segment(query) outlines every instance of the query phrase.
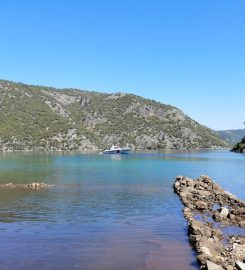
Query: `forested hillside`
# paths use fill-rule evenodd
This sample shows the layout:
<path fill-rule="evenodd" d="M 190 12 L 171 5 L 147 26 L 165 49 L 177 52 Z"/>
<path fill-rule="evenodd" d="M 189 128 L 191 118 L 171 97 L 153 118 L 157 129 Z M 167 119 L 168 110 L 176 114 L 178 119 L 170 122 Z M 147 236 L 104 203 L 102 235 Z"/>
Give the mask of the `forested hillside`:
<path fill-rule="evenodd" d="M 109 147 L 113 144 L 126 145 L 130 146 L 134 149 L 185 149 L 226 147 L 227 145 L 215 132 L 199 124 L 187 116 L 180 110 L 172 106 L 163 104 L 131 94 L 120 93 L 108 94 L 70 89 L 57 89 L 46 87 L 28 85 L 1 80 L 0 85 L 0 151 L 25 150 L 97 150 Z"/>

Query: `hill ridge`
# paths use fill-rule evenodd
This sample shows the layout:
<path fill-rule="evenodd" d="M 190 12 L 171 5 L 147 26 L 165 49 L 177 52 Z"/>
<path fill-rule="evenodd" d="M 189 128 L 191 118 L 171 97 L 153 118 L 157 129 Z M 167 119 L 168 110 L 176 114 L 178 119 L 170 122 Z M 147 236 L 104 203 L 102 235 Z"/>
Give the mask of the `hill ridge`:
<path fill-rule="evenodd" d="M 96 150 L 109 147 L 113 144 L 126 145 L 130 146 L 134 149 L 186 149 L 227 147 L 226 143 L 212 130 L 199 124 L 186 115 L 178 108 L 132 94 L 119 92 L 110 94 L 69 88 L 59 89 L 51 87 L 29 85 L 4 80 L 0 80 L 0 151 L 29 150 L 41 150 L 45 151 L 54 150 Z"/>
<path fill-rule="evenodd" d="M 233 145 L 241 141 L 245 134 L 245 133 L 244 129 L 231 129 L 229 130 L 223 130 L 217 131 L 217 132 L 220 137 L 231 145 Z"/>

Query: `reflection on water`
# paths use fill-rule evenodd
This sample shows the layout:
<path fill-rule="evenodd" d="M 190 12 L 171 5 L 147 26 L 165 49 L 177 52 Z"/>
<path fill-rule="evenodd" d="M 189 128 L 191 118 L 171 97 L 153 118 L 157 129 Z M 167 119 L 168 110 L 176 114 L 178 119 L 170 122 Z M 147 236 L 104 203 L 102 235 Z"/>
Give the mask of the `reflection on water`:
<path fill-rule="evenodd" d="M 145 261 L 145 265 L 146 265 L 145 269 L 150 270 L 158 270 L 165 269 L 163 270 L 180 269 L 184 269 L 188 270 L 197 269 L 197 265 L 195 259 L 191 263 L 190 258 L 189 251 L 187 247 L 186 243 L 184 244 L 180 242 L 175 239 L 171 240 L 151 240 L 150 243 L 156 244 L 156 248 L 151 250 L 147 255 Z"/>
<path fill-rule="evenodd" d="M 75 153 L 47 154 L 5 154 L 0 157 L 0 183 L 27 183 L 35 181 L 46 182 L 57 186 L 46 190 L 38 190 L 8 189 L 0 190 L 0 269 L 16 270 L 21 269 L 94 269 L 130 269 L 153 270 L 198 269 L 194 254 L 188 243 L 186 225 L 181 210 L 182 206 L 177 196 L 173 193 L 172 186 L 175 176 L 181 174 L 192 177 L 196 177 L 202 174 L 208 174 L 228 190 L 244 199 L 245 161 L 245 156 L 232 153 L 219 151 L 213 152 L 205 152 L 188 152 L 144 153 L 119 156 L 89 155 Z"/>

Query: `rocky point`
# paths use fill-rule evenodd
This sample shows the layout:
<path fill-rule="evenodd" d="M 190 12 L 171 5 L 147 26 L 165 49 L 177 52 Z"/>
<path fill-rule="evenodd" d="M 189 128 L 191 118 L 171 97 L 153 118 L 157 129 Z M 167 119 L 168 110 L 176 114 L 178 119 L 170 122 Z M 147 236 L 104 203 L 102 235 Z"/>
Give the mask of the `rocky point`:
<path fill-rule="evenodd" d="M 184 206 L 183 211 L 184 215 L 188 222 L 189 241 L 197 253 L 197 259 L 200 264 L 200 269 L 217 270 L 245 270 L 245 202 L 237 198 L 232 194 L 224 190 L 218 185 L 208 176 L 201 176 L 195 180 L 182 176 L 178 176 L 174 184 L 174 190 L 180 197 Z"/>

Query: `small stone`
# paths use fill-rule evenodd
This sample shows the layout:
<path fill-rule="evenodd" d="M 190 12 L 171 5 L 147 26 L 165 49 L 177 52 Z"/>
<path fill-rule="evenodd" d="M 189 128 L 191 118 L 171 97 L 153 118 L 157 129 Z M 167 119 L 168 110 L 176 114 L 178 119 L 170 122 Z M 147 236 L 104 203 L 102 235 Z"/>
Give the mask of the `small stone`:
<path fill-rule="evenodd" d="M 203 210 L 208 208 L 207 203 L 206 203 L 202 201 L 197 201 L 196 204 L 196 208 L 199 210 Z"/>
<path fill-rule="evenodd" d="M 219 212 L 215 211 L 213 215 L 213 219 L 217 222 L 220 222 L 221 221 L 221 217 Z"/>
<path fill-rule="evenodd" d="M 180 182 L 176 181 L 174 184 L 174 188 L 177 189 L 180 187 Z"/>
<path fill-rule="evenodd" d="M 227 215 L 227 219 L 228 218 L 231 220 L 235 220 L 236 216 L 230 213 Z"/>
<path fill-rule="evenodd" d="M 223 270 L 223 267 L 214 263 L 210 261 L 207 261 L 207 270 Z"/>
<path fill-rule="evenodd" d="M 187 207 L 185 207 L 183 211 L 185 218 L 188 220 L 193 217 L 193 215 L 191 209 Z"/>
<path fill-rule="evenodd" d="M 212 255 L 208 247 L 204 246 L 201 246 L 200 250 L 206 255 L 212 257 Z"/>
<path fill-rule="evenodd" d="M 198 241 L 198 237 L 196 235 L 192 234 L 190 234 L 189 239 L 190 244 L 193 246 L 195 246 L 195 245 Z"/>
<path fill-rule="evenodd" d="M 226 218 L 229 213 L 229 209 L 228 209 L 225 207 L 221 207 L 220 211 L 220 215 L 222 218 Z"/>
<path fill-rule="evenodd" d="M 182 181 L 180 180 L 185 179 L 183 178 L 185 177 L 180 175 L 176 177 L 177 182 L 178 181 Z"/>
<path fill-rule="evenodd" d="M 205 265 L 206 264 L 207 258 L 204 254 L 201 254 L 197 255 L 197 260 L 201 265 Z"/>
<path fill-rule="evenodd" d="M 241 244 L 235 243 L 233 245 L 233 252 L 238 260 L 245 260 L 245 244 Z"/>
<path fill-rule="evenodd" d="M 13 183 L 9 183 L 5 185 L 7 186 L 5 187 L 13 187 Z"/>
<path fill-rule="evenodd" d="M 239 226 L 241 227 L 245 227 L 245 220 L 241 220 L 240 222 L 239 220 Z"/>
<path fill-rule="evenodd" d="M 232 265 L 228 265 L 224 268 L 227 270 L 234 270 L 234 267 Z"/>

